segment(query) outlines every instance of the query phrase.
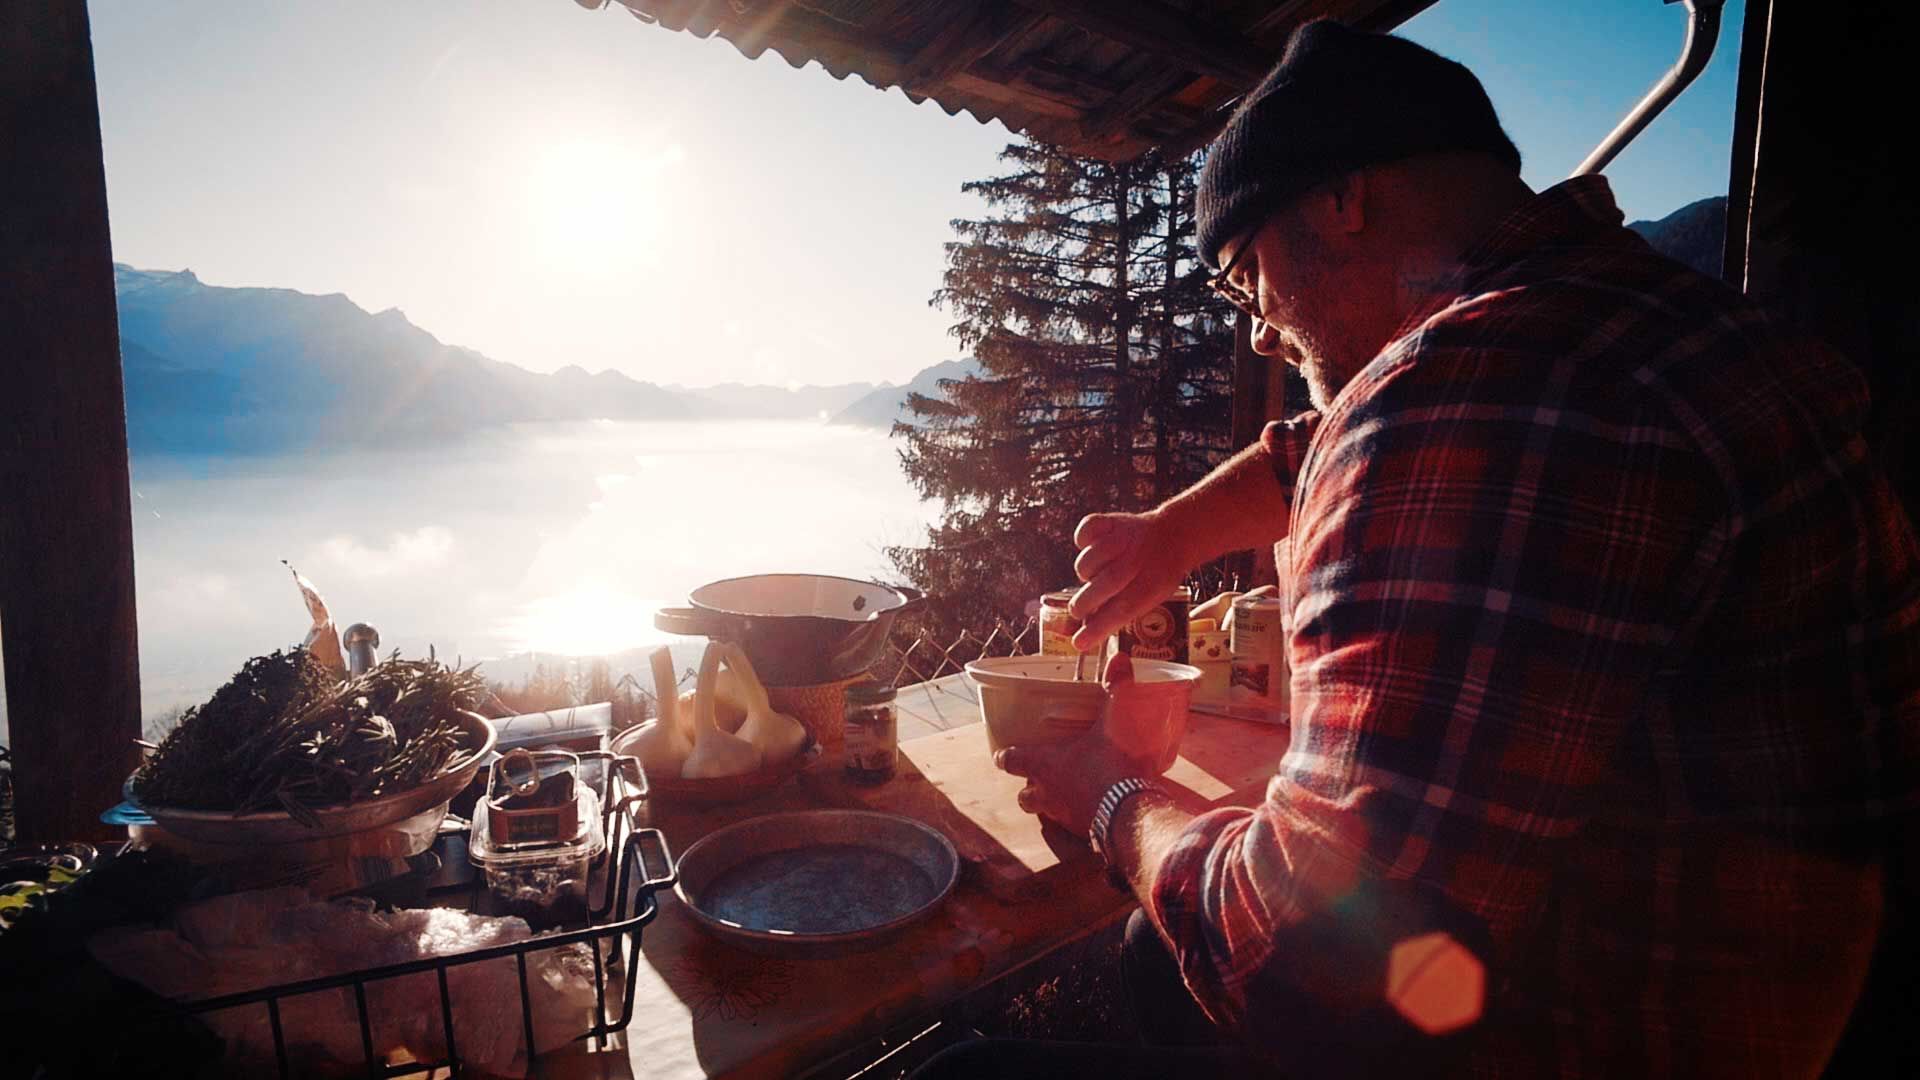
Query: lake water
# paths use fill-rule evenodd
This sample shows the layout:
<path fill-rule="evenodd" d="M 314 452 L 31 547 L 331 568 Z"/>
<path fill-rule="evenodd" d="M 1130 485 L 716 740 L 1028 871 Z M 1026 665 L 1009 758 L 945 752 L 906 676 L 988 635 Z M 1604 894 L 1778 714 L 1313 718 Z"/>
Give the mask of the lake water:
<path fill-rule="evenodd" d="M 667 640 L 651 626 L 654 607 L 683 603 L 690 588 L 721 577 L 768 571 L 818 572 L 893 580 L 883 548 L 922 542 L 937 505 L 920 501 L 898 466 L 899 445 L 879 430 L 797 421 L 599 422 L 517 426 L 441 447 L 248 458 L 143 457 L 133 461 L 133 506 L 143 708 L 147 716 L 203 699 L 248 657 L 299 642 L 310 622 L 282 558 L 319 587 L 338 626 L 367 621 L 382 634 L 381 650 L 480 660 L 527 653 L 596 655 Z M 526 669 L 523 662 L 499 665 L 503 676 Z"/>

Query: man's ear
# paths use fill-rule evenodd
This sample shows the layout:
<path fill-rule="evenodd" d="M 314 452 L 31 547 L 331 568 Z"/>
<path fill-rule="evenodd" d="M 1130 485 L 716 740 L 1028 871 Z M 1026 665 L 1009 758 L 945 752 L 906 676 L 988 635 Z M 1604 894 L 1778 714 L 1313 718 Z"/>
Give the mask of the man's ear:
<path fill-rule="evenodd" d="M 1315 234 L 1325 240 L 1359 233 L 1366 225 L 1367 180 L 1364 170 L 1356 170 L 1338 176 L 1315 187 L 1300 202 L 1300 219 Z"/>

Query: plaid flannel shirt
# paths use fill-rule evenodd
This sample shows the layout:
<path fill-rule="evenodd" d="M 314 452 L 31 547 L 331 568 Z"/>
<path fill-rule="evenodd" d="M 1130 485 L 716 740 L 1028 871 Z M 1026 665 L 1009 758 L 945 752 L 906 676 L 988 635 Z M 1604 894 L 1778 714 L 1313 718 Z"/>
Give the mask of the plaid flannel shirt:
<path fill-rule="evenodd" d="M 1533 198 L 1470 252 L 1454 299 L 1420 314 L 1320 415 L 1269 426 L 1264 439 L 1292 502 L 1292 531 L 1280 577 L 1291 615 L 1292 739 L 1261 806 L 1201 815 L 1158 871 L 1150 903 L 1198 1000 L 1213 1016 L 1284 1060 L 1302 1039 L 1301 1001 L 1379 998 L 1375 961 L 1348 963 L 1349 988 L 1299 942 L 1370 940 L 1374 960 L 1399 930 L 1356 896 L 1384 881 L 1425 888 L 1485 931 L 1491 1001 L 1470 1059 L 1480 1075 L 1814 1075 L 1854 1002 L 1882 915 L 1879 843 L 1892 817 L 1914 806 L 1920 723 L 1920 574 L 1912 528 L 1863 440 L 1866 384 L 1845 359 L 1771 321 L 1733 289 L 1660 257 L 1625 227 L 1604 179 L 1575 178 Z M 1332 939 L 1292 933 L 1314 921 L 1345 924 Z"/>

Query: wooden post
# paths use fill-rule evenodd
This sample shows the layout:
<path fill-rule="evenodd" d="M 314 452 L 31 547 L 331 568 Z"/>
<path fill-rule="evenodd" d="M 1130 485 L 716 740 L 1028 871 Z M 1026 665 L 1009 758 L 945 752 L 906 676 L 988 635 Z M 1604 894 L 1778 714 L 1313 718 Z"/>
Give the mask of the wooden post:
<path fill-rule="evenodd" d="M 1231 440 L 1236 452 L 1257 440 L 1266 422 L 1276 414 L 1272 409 L 1272 399 L 1282 374 L 1277 365 L 1254 351 L 1251 344 L 1252 318 L 1242 311 L 1236 318 L 1232 399 Z M 1230 576 L 1237 575 L 1244 589 L 1275 582 L 1275 568 L 1269 552 L 1257 551 L 1229 556 Z"/>
<path fill-rule="evenodd" d="M 1760 91 L 1764 80 L 1767 34 L 1771 19 L 1771 0 L 1746 0 L 1740 36 L 1728 191 L 1722 259 L 1722 280 L 1743 288 L 1746 268 L 1747 236 L 1759 118 Z"/>
<path fill-rule="evenodd" d="M 1920 205 L 1906 158 L 1909 131 L 1901 112 L 1913 96 L 1909 54 L 1920 28 L 1920 10 L 1910 3 L 1882 0 L 1829 4 L 1803 0 L 1773 0 L 1748 8 L 1749 29 L 1743 36 L 1729 208 L 1729 250 L 1742 259 L 1736 283 L 1762 302 L 1794 318 L 1845 352 L 1868 376 L 1874 398 L 1869 437 L 1912 513 L 1920 513 L 1920 441 L 1912 435 L 1920 411 L 1920 316 L 1916 316 L 1908 270 L 1920 233 Z"/>
<path fill-rule="evenodd" d="M 0 4 L 0 305 L 0 543 L 0 613 L 19 840 L 30 842 L 109 837 L 97 815 L 120 800 L 120 786 L 135 761 L 140 724 L 128 464 L 123 393 L 99 119 L 86 6 L 82 0 Z"/>
<path fill-rule="evenodd" d="M 1236 451 L 1250 444 L 1259 437 L 1266 420 L 1266 403 L 1269 361 L 1253 350 L 1251 344 L 1252 318 L 1243 312 L 1236 316 L 1234 346 L 1234 369 L 1232 391 L 1231 442 Z"/>
<path fill-rule="evenodd" d="M 1907 159 L 1913 79 L 1909 64 L 1920 25 L 1920 7 L 1895 0 L 1860 0 L 1840 5 L 1807 0 L 1749 0 L 1742 46 L 1729 206 L 1728 277 L 1757 299 L 1789 315 L 1843 350 L 1868 376 L 1873 397 L 1868 437 L 1913 518 L 1920 514 L 1920 313 L 1913 302 L 1909 268 L 1920 233 L 1920 203 Z M 1920 831 L 1890 821 L 1884 834 L 1893 841 L 1887 872 L 1887 913 L 1865 991 L 1823 1075 L 1916 1075 L 1920 1062 L 1912 1008 L 1920 990 Z"/>

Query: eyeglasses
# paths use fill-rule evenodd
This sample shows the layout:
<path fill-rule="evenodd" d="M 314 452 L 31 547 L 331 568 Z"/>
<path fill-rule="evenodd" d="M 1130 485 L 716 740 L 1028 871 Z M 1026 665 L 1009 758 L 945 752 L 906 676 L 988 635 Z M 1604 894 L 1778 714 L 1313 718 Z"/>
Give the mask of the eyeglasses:
<path fill-rule="evenodd" d="M 1254 228 L 1233 258 L 1221 271 L 1210 276 L 1207 281 L 1208 287 L 1218 295 L 1236 308 L 1257 321 L 1262 318 L 1258 300 L 1254 294 L 1231 280 L 1231 275 L 1255 247 L 1255 241 L 1265 225 Z"/>

